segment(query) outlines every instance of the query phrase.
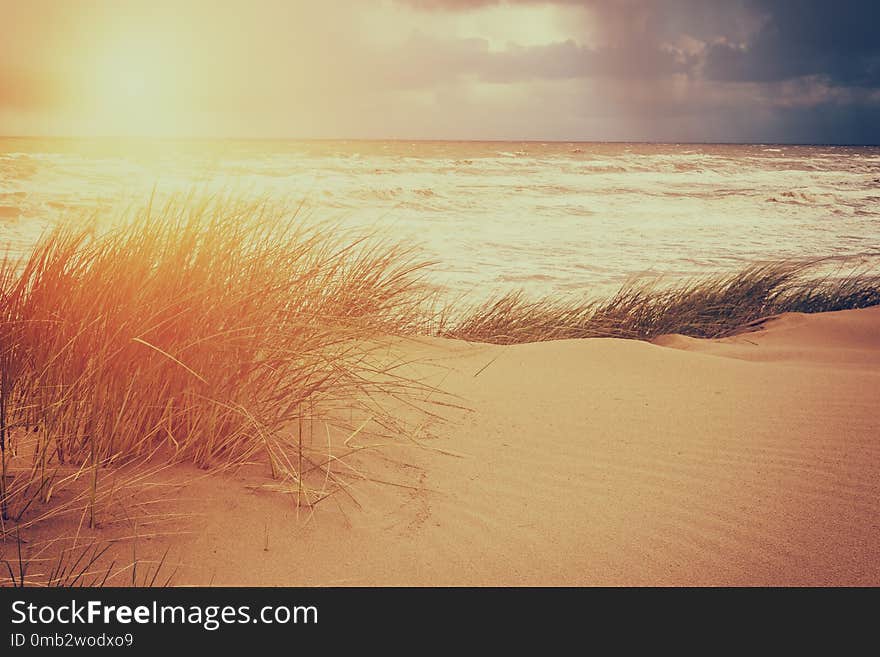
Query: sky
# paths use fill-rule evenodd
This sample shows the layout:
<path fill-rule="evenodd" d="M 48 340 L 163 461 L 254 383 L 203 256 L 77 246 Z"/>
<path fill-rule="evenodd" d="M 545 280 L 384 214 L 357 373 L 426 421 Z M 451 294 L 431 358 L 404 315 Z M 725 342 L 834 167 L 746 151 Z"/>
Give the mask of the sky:
<path fill-rule="evenodd" d="M 605 140 L 687 142 L 880 143 L 880 1 L 871 0 L 227 0 L 0 0 L 0 134 L 67 136 L 122 135 L 184 137 Z"/>

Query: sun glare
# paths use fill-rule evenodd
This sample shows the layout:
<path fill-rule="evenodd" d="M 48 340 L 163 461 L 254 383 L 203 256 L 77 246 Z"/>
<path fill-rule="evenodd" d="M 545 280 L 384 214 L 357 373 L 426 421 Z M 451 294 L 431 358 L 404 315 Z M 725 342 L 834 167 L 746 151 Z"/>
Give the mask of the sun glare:
<path fill-rule="evenodd" d="M 145 100 L 148 87 L 146 83 L 143 73 L 135 70 L 130 72 L 125 72 L 120 75 L 117 85 L 121 96 L 125 99 L 130 100 Z"/>
<path fill-rule="evenodd" d="M 175 53 L 163 42 L 146 34 L 132 35 L 117 36 L 95 53 L 94 59 L 87 68 L 86 82 L 83 86 L 86 91 L 85 119 L 92 124 L 94 132 L 132 135 L 149 135 L 172 134 L 178 131 L 181 79 L 179 64 L 175 64 Z"/>

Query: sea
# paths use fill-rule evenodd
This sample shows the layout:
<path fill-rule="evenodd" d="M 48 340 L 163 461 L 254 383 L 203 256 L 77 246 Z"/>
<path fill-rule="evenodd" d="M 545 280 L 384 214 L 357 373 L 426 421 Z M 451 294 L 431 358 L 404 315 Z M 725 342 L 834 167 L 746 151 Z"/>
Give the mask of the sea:
<path fill-rule="evenodd" d="M 474 298 L 522 288 L 530 295 L 600 296 L 635 278 L 657 278 L 670 282 L 738 269 L 750 263 L 787 259 L 819 259 L 836 270 L 869 269 L 880 265 L 880 147 L 533 142 L 180 140 L 0 138 L 0 243 L 13 255 L 25 253 L 50 226 L 62 219 L 75 221 L 95 211 L 112 217 L 151 198 L 196 192 L 267 200 L 298 214 L 298 220 L 317 220 L 350 230 L 378 231 L 419 248 L 421 256 L 435 263 L 428 271 L 428 280 L 451 295 Z"/>

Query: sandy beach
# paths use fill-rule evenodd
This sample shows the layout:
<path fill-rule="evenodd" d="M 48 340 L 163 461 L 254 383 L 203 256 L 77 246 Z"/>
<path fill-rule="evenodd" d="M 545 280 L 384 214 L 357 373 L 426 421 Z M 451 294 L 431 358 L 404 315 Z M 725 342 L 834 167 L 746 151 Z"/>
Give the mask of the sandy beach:
<path fill-rule="evenodd" d="M 354 501 L 341 495 L 308 509 L 297 509 L 290 495 L 258 489 L 268 478 L 256 470 L 206 477 L 192 466 L 174 466 L 156 480 L 174 492 L 158 512 L 183 514 L 162 524 L 160 534 L 138 542 L 139 559 L 157 559 L 168 549 L 167 564 L 176 566 L 175 584 L 348 586 L 356 585 L 879 585 L 880 579 L 880 307 L 813 315 L 788 314 L 769 320 L 757 330 L 717 341 L 665 336 L 651 343 L 612 339 L 589 339 L 502 346 L 419 338 L 397 346 L 417 363 L 409 367 L 467 404 L 469 410 L 449 410 L 430 427 L 435 439 L 366 451 L 351 462 L 376 481 L 358 481 L 350 488 Z M 117 530 L 103 529 L 86 533 L 106 540 Z"/>

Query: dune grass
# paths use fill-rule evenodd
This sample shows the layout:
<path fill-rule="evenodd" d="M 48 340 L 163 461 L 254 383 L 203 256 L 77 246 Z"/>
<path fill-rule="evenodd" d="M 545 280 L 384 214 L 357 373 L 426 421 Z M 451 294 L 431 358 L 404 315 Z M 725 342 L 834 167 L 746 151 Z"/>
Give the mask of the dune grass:
<path fill-rule="evenodd" d="M 422 279 L 427 264 L 412 250 L 374 236 L 356 236 L 259 203 L 186 198 L 139 210 L 109 229 L 93 222 L 60 225 L 44 236 L 29 255 L 0 262 L 0 538 L 15 537 L 18 554 L 2 556 L 13 584 L 25 582 L 20 531 L 64 514 L 80 514 L 79 526 L 95 526 L 98 504 L 117 498 L 120 487 L 137 485 L 171 463 L 190 462 L 208 471 L 255 462 L 267 467 L 277 482 L 262 487 L 294 494 L 308 505 L 327 496 L 327 485 L 338 481 L 330 466 L 361 450 L 367 422 L 393 433 L 398 426 L 379 401 L 427 391 L 417 382 L 398 376 L 387 352 L 388 336 L 423 334 L 502 344 L 586 337 L 612 337 L 645 340 L 670 332 L 705 338 L 726 336 L 782 311 L 817 312 L 880 305 L 880 276 L 863 273 L 816 279 L 809 264 L 787 263 L 754 266 L 730 275 L 703 278 L 668 288 L 655 283 L 630 284 L 606 300 L 528 299 L 522 291 L 505 294 L 479 306 L 439 306 Z M 47 562 L 45 583 L 66 582 L 82 572 L 96 578 L 99 553 L 77 552 L 73 561 Z M 303 436 L 319 424 L 330 443 L 330 425 L 349 431 L 338 452 L 308 453 Z M 306 474 L 318 479 L 322 489 L 310 497 L 306 490 Z M 339 418 L 340 408 L 349 415 L 348 425 Z"/>
<path fill-rule="evenodd" d="M 150 459 L 164 463 L 188 461 L 207 469 L 258 460 L 268 461 L 274 475 L 301 481 L 303 419 L 313 423 L 325 408 L 354 403 L 378 387 L 385 393 L 409 384 L 377 369 L 371 352 L 384 337 L 411 330 L 419 321 L 425 291 L 419 280 L 424 263 L 413 259 L 413 252 L 375 238 L 354 238 L 330 226 L 305 222 L 264 205 L 229 201 L 183 199 L 159 209 L 147 207 L 107 231 L 93 223 L 59 226 L 44 237 L 27 257 L 0 264 L 0 441 L 2 468 L 0 499 L 3 533 L 49 502 L 61 482 L 88 482 L 76 508 L 88 508 L 89 524 L 94 524 L 94 508 L 101 491 L 100 474 L 112 466 Z"/>
<path fill-rule="evenodd" d="M 811 313 L 860 308 L 880 304 L 880 275 L 854 272 L 843 276 L 817 278 L 809 276 L 816 263 L 782 262 L 751 266 L 732 274 L 699 278 L 677 286 L 665 287 L 655 281 L 624 285 L 613 297 L 602 300 L 541 299 L 532 301 L 521 291 L 507 293 L 455 315 L 450 315 L 438 330 L 439 335 L 468 341 L 506 344 L 565 339 L 600 337 L 649 340 L 661 335 L 676 333 L 699 338 L 714 338 L 728 336 L 764 318 L 784 312 Z"/>

